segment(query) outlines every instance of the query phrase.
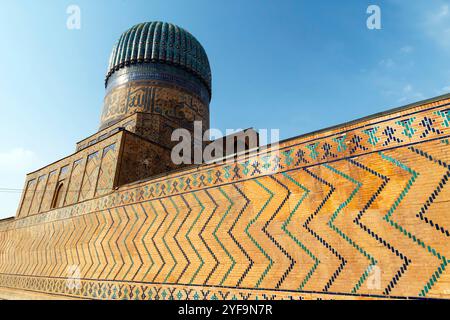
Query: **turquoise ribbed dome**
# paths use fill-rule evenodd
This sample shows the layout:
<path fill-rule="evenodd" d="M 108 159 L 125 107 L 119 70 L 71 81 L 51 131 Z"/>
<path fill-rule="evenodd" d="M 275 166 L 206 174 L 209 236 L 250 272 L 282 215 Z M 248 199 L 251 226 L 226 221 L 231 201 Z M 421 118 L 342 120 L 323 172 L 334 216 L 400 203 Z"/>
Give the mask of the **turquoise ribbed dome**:
<path fill-rule="evenodd" d="M 211 91 L 211 72 L 208 58 L 204 49 L 194 36 L 182 28 L 170 23 L 160 22 L 148 22 L 136 25 L 123 33 L 114 47 L 110 59 L 106 81 L 116 71 L 129 65 L 153 62 L 163 63 L 178 66 L 192 73 L 205 83 L 209 91 Z"/>

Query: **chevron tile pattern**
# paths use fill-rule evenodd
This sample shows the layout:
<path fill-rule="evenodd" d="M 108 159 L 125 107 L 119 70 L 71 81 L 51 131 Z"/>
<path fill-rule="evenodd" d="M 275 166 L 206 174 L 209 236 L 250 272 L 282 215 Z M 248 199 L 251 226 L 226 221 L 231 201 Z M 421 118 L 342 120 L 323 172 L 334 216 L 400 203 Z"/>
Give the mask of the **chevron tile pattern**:
<path fill-rule="evenodd" d="M 70 297 L 102 299 L 303 299 L 450 298 L 449 250 L 450 150 L 448 146 L 448 110 L 443 107 L 427 110 L 405 121 L 388 119 L 404 129 L 389 130 L 381 123 L 369 130 L 366 141 L 352 137 L 349 144 L 341 132 L 331 149 L 322 140 L 299 148 L 292 143 L 275 155 L 263 155 L 230 165 L 212 166 L 180 176 L 150 181 L 120 190 L 114 194 L 44 214 L 0 225 L 0 286 Z M 70 285 L 74 269 L 81 279 L 76 288 Z"/>

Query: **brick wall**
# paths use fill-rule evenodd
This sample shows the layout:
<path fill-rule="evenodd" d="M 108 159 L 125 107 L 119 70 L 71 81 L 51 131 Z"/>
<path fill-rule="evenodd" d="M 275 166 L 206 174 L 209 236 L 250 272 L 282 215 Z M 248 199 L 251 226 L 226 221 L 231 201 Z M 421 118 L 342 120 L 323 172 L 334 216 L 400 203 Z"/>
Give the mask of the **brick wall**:
<path fill-rule="evenodd" d="M 231 163 L 204 166 L 125 186 L 108 195 L 41 214 L 0 224 L 0 286 L 61 296 L 101 299 L 301 299 L 450 298 L 449 245 L 450 216 L 448 212 L 450 196 L 449 100 L 442 99 L 283 142 L 278 149 L 261 150 Z M 70 285 L 73 268 L 80 273 L 81 279 L 77 286 Z"/>

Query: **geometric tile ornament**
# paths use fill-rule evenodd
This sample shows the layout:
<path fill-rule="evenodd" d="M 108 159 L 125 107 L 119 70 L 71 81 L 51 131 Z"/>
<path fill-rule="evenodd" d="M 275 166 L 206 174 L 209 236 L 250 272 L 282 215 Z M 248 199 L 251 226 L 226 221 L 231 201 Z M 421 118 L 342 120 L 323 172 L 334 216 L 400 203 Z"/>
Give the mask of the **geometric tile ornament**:
<path fill-rule="evenodd" d="M 263 150 L 240 159 L 235 163 L 208 165 L 121 187 L 96 198 L 29 217 L 0 221 L 0 287 L 52 294 L 56 296 L 96 299 L 176 299 L 305 299 L 450 298 L 449 247 L 450 227 L 449 203 L 450 199 L 449 100 L 442 99 L 315 134 L 285 141 L 276 149 Z M 78 288 L 67 286 L 68 269 L 75 265 L 80 269 L 81 282 Z"/>

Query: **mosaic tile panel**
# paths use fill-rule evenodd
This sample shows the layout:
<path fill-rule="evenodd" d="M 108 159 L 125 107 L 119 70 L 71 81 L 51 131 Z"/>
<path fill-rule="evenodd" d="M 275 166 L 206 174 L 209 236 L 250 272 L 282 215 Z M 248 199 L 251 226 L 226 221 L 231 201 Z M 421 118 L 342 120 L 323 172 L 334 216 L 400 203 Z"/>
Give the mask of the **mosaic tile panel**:
<path fill-rule="evenodd" d="M 209 165 L 122 187 L 108 195 L 41 214 L 0 224 L 0 286 L 73 297 L 95 299 L 401 299 L 450 298 L 450 275 L 448 266 L 450 218 L 448 214 L 450 167 L 448 101 L 439 101 L 327 132 L 286 141 L 277 149 L 262 150 L 232 163 Z M 79 274 L 81 282 L 74 282 L 73 274 Z"/>

